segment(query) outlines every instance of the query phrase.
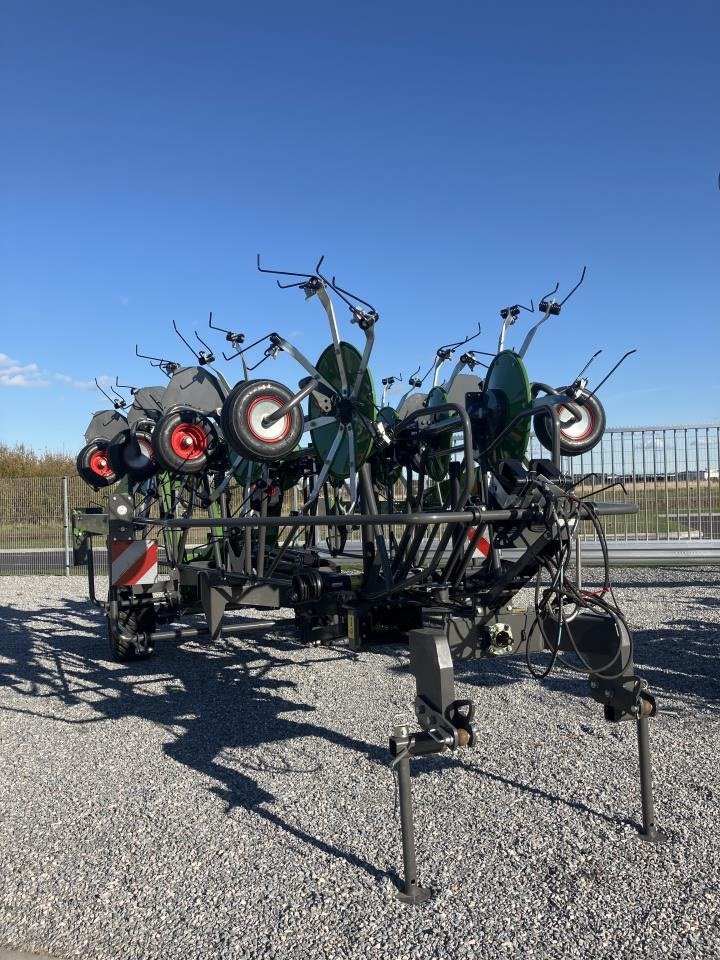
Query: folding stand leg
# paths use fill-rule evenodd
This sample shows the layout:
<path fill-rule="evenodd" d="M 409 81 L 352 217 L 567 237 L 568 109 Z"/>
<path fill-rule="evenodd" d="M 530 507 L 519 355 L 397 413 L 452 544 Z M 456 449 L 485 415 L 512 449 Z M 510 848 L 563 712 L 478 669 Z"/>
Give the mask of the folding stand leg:
<path fill-rule="evenodd" d="M 655 820 L 649 735 L 649 723 L 647 717 L 640 717 L 637 721 L 638 749 L 639 753 L 640 780 L 642 811 L 642 829 L 640 833 L 641 838 L 647 841 L 656 842 L 662 841 L 665 837 L 665 833 L 657 828 Z"/>
<path fill-rule="evenodd" d="M 409 756 L 405 755 L 397 764 L 399 801 L 402 837 L 404 873 L 404 890 L 397 893 L 397 897 L 401 902 L 411 904 L 419 904 L 428 900 L 432 895 L 432 890 L 421 886 L 417 883 L 417 870 L 415 848 Z"/>

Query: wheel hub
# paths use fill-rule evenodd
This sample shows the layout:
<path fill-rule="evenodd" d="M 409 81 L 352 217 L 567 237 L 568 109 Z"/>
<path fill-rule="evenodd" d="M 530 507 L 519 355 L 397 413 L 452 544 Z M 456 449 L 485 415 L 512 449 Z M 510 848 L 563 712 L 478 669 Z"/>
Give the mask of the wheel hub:
<path fill-rule="evenodd" d="M 340 422 L 345 425 L 352 423 L 355 405 L 350 398 L 340 398 L 337 402 L 335 413 Z"/>
<path fill-rule="evenodd" d="M 179 456 L 187 460 L 200 458 L 208 450 L 208 439 L 204 430 L 196 424 L 181 424 L 174 429 L 171 436 L 171 448 Z"/>

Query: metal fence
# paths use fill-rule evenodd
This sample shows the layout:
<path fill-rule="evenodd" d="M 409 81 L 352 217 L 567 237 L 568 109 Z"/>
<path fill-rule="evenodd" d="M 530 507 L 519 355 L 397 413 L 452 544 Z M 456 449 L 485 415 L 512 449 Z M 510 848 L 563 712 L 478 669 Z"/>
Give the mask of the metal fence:
<path fill-rule="evenodd" d="M 611 502 L 633 501 L 640 507 L 637 515 L 608 518 L 604 525 L 610 542 L 631 541 L 639 546 L 651 542 L 710 546 L 709 541 L 720 540 L 720 424 L 703 425 L 620 428 L 607 430 L 600 444 L 584 456 L 563 461 L 563 469 L 577 484 L 576 493 Z M 72 509 L 106 505 L 107 491 L 94 494 L 79 477 L 0 479 L 0 574 L 66 574 L 73 573 L 70 520 Z M 296 489 L 286 494 L 285 509 L 297 509 L 299 501 Z M 533 436 L 529 447 L 529 457 L 547 456 Z M 105 550 L 97 549 L 97 571 L 106 571 Z M 583 539 L 594 540 L 594 533 L 590 530 L 583 532 Z M 197 531 L 198 543 L 205 534 Z M 324 531 L 318 531 L 320 543 Z"/>
<path fill-rule="evenodd" d="M 0 479 L 0 574 L 69 574 L 72 569 L 72 546 L 70 522 L 71 510 L 92 505 L 103 506 L 107 499 L 94 494 L 79 477 L 31 477 L 33 478 Z M 100 570 L 106 569 L 104 551 L 99 551 Z"/>
<path fill-rule="evenodd" d="M 611 502 L 633 502 L 639 506 L 639 514 L 606 519 L 605 528 L 608 539 L 642 541 L 714 540 L 720 537 L 720 424 L 657 426 L 609 429 L 595 448 L 584 456 L 563 460 L 563 469 L 577 484 L 576 493 Z M 530 456 L 542 456 L 542 449 L 533 436 L 530 446 Z M 591 540 L 596 535 L 586 532 L 583 537 Z"/>

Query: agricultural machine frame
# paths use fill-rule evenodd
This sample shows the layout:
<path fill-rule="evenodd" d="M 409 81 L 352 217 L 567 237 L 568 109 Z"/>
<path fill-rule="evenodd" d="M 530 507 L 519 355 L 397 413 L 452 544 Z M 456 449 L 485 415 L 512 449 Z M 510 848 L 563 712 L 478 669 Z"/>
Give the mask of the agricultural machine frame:
<path fill-rule="evenodd" d="M 648 725 L 657 705 L 634 668 L 632 633 L 612 594 L 602 516 L 637 511 L 635 505 L 596 503 L 580 496 L 561 470 L 561 460 L 597 444 L 606 425 L 600 401 L 581 374 L 566 388 L 528 381 L 523 359 L 538 328 L 559 311 L 584 278 L 559 303 L 549 294 L 540 300 L 541 319 L 528 333 L 519 352 L 504 348 L 506 332 L 526 307 L 505 307 L 497 353 L 465 350 L 443 383 L 440 368 L 481 332 L 437 349 L 428 394 L 416 372 L 396 408 L 385 404 L 397 377 L 385 378 L 381 406 L 376 405 L 369 366 L 379 312 L 321 273 L 322 258 L 311 275 L 269 270 L 257 267 L 320 301 L 328 319 L 332 340 L 315 364 L 275 331 L 246 346 L 244 334 L 223 330 L 244 372 L 233 388 L 214 367 L 215 352 L 196 334 L 204 349 L 197 352 L 174 326 L 197 360 L 190 368 L 161 358 L 149 358 L 169 379 L 164 387 L 132 389 L 133 403 L 125 418 L 122 399 L 92 418 L 77 469 L 93 487 L 111 486 L 106 510 L 74 513 L 76 562 L 87 562 L 91 599 L 105 610 L 111 651 L 119 659 L 149 656 L 161 640 L 242 635 L 268 629 L 270 620 L 226 622 L 229 609 L 293 607 L 301 643 L 345 643 L 355 651 L 389 640 L 407 642 L 416 686 L 413 721 L 397 720 L 390 735 L 391 764 L 398 774 L 404 866 L 402 901 L 419 904 L 431 894 L 417 879 L 410 780 L 411 757 L 473 747 L 479 736 L 472 702 L 456 698 L 453 661 L 521 655 L 532 675 L 543 680 L 560 661 L 586 675 L 589 695 L 602 705 L 608 722 L 635 721 L 639 745 L 642 838 L 660 839 L 653 808 Z M 568 576 L 573 539 L 581 523 L 594 525 L 606 558 L 603 590 L 586 592 Z M 276 381 L 249 377 L 258 366 L 282 352 L 295 359 L 306 374 L 294 392 Z M 106 540 L 111 567 L 108 600 L 96 597 L 92 537 Z M 341 339 L 330 291 L 345 303 L 365 338 L 362 352 Z M 526 454 L 531 421 L 549 456 L 531 461 Z M 349 554 L 348 530 L 360 529 L 359 568 Z M 303 492 L 296 509 L 283 513 L 283 494 L 293 488 Z M 534 602 L 520 605 L 517 593 L 534 583 Z M 203 613 L 205 626 L 182 624 L 186 613 Z M 205 530 L 206 544 L 189 546 L 189 532 Z M 248 364 L 248 352 L 266 344 L 259 362 Z M 320 527 L 327 530 L 326 550 L 317 541 Z M 310 446 L 298 444 L 304 432 L 310 432 Z"/>

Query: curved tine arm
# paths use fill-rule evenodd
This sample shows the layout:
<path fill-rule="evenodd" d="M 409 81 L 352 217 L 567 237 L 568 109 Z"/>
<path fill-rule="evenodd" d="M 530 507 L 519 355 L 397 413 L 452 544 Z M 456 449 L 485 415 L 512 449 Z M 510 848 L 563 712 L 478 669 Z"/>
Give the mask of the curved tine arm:
<path fill-rule="evenodd" d="M 257 257 L 257 268 L 259 272 L 277 275 L 298 277 L 309 279 L 313 276 L 305 273 L 300 273 L 277 270 L 262 267 L 260 261 L 260 255 L 258 252 Z"/>
<path fill-rule="evenodd" d="M 314 502 L 317 498 L 327 477 L 329 471 L 342 439 L 346 434 L 339 430 L 331 446 L 322 468 L 317 476 L 310 495 L 301 512 L 304 513 Z"/>
<path fill-rule="evenodd" d="M 316 291 L 317 295 L 325 310 L 328 318 L 336 361 L 341 382 L 342 395 L 347 396 L 348 392 L 348 386 L 347 375 L 340 347 L 340 338 L 333 306 L 328 294 L 325 285 L 321 284 Z"/>
<path fill-rule="evenodd" d="M 456 363 L 450 375 L 442 385 L 444 392 L 448 394 L 456 378 L 460 372 L 466 365 L 464 360 L 461 357 Z"/>
<path fill-rule="evenodd" d="M 110 383 L 110 389 L 118 398 L 122 403 L 124 407 L 127 403 L 125 399 L 114 386 Z M 119 379 L 116 375 L 116 386 L 119 386 Z"/>
<path fill-rule="evenodd" d="M 412 385 L 400 399 L 395 409 L 399 410 L 404 404 L 413 391 L 418 388 Z"/>
<path fill-rule="evenodd" d="M 577 284 L 576 284 L 559 304 L 559 307 L 562 307 L 565 303 L 575 292 L 583 282 L 586 274 L 586 266 L 584 266 L 582 270 L 581 276 Z"/>
<path fill-rule="evenodd" d="M 432 387 L 434 388 L 438 385 L 439 373 L 441 368 L 446 361 L 446 357 L 438 355 L 436 355 L 433 368 L 433 378 Z"/>
<path fill-rule="evenodd" d="M 365 330 L 366 338 L 365 346 L 361 360 L 350 395 L 353 399 L 357 398 L 364 375 L 368 367 L 371 352 L 372 352 L 375 337 L 374 332 L 374 324 Z"/>
<path fill-rule="evenodd" d="M 138 349 L 138 345 L 136 343 L 135 348 L 135 353 L 137 357 L 144 359 L 148 359 L 154 365 L 159 364 L 163 362 L 162 358 L 158 358 L 153 356 L 141 354 Z"/>
<path fill-rule="evenodd" d="M 119 382 L 119 376 L 116 376 L 116 382 L 115 380 L 116 386 L 120 389 L 128 389 L 133 397 L 139 388 L 130 385 L 126 385 Z"/>
<path fill-rule="evenodd" d="M 478 328 L 477 332 L 470 334 L 460 341 L 449 343 L 438 348 L 438 351 L 445 351 L 449 350 L 454 351 L 460 347 L 478 338 L 482 332 L 480 322 L 478 322 Z"/>
<path fill-rule="evenodd" d="M 230 361 L 238 356 L 242 356 L 241 352 L 236 350 L 234 354 L 229 355 L 222 351 L 222 356 L 226 361 Z"/>
<path fill-rule="evenodd" d="M 416 380 L 417 375 L 420 370 L 420 365 L 416 370 L 408 379 L 409 387 L 405 394 L 401 398 L 397 405 L 396 409 L 398 409 L 402 406 L 413 391 L 417 389 L 417 385 L 412 382 Z"/>
<path fill-rule="evenodd" d="M 548 300 L 548 298 L 554 296 L 559 288 L 559 282 L 557 282 L 553 290 L 549 292 L 542 297 L 541 297 L 539 302 L 542 303 Z"/>
<path fill-rule="evenodd" d="M 552 304 L 549 303 L 546 311 L 542 318 L 529 330 L 517 355 L 522 359 L 527 351 L 537 331 L 547 320 L 551 315 L 551 308 Z"/>
<path fill-rule="evenodd" d="M 199 356 L 197 353 L 179 330 L 175 321 L 173 318 L 172 324 L 175 331 L 182 341 L 188 348 L 198 362 L 199 362 Z"/>
<path fill-rule="evenodd" d="M 585 365 L 581 370 L 575 377 L 575 381 L 579 380 L 582 376 L 585 373 L 596 358 L 598 356 L 602 353 L 602 349 L 598 349 L 590 358 Z"/>
<path fill-rule="evenodd" d="M 198 340 L 206 350 L 208 354 L 212 354 L 213 352 L 209 345 L 202 339 L 196 331 L 194 331 L 194 334 Z"/>
<path fill-rule="evenodd" d="M 282 337 L 278 337 L 280 348 L 294 358 L 311 376 L 315 378 L 326 387 L 334 394 L 337 392 L 336 387 L 329 383 L 300 351 Z"/>
<path fill-rule="evenodd" d="M 227 334 L 231 334 L 231 331 L 226 329 L 222 328 L 215 324 L 213 324 L 213 315 L 212 311 L 210 311 L 208 324 L 210 328 Z"/>
<path fill-rule="evenodd" d="M 335 275 L 329 285 L 352 309 L 354 305 L 347 298 L 362 304 L 362 305 L 367 307 L 371 313 L 377 315 L 377 311 L 374 306 L 361 298 L 342 288 L 337 285 Z"/>
<path fill-rule="evenodd" d="M 97 377 L 95 377 L 94 382 L 97 389 L 102 393 L 105 398 L 117 408 L 118 401 L 114 400 L 103 388 L 99 383 Z M 124 399 L 122 402 L 124 407 L 125 404 Z"/>
<path fill-rule="evenodd" d="M 507 328 L 515 323 L 515 317 L 508 313 L 508 315 L 503 319 L 499 336 L 497 353 L 503 352 Z"/>
<path fill-rule="evenodd" d="M 624 361 L 627 357 L 637 352 L 637 347 L 624 354 L 622 358 L 618 361 L 598 385 L 592 390 L 592 395 L 596 395 L 600 388 L 618 368 Z"/>

